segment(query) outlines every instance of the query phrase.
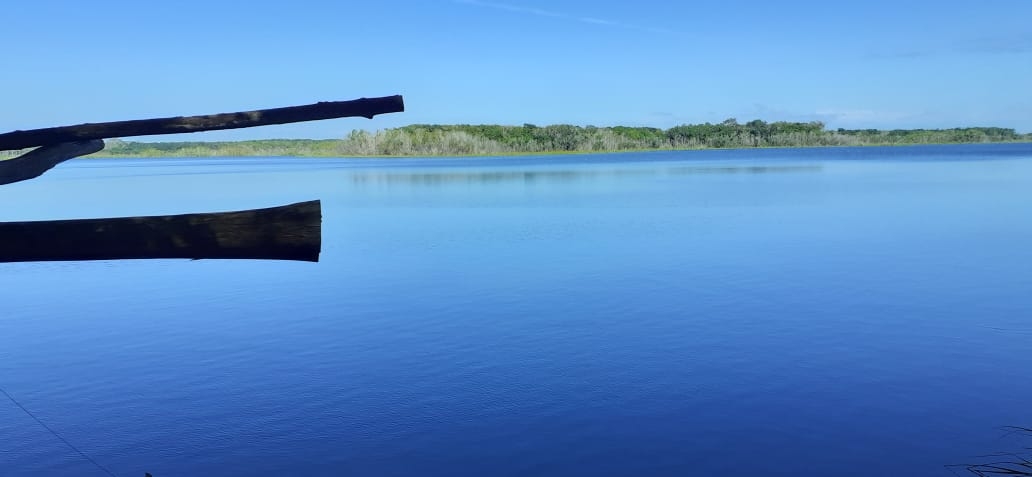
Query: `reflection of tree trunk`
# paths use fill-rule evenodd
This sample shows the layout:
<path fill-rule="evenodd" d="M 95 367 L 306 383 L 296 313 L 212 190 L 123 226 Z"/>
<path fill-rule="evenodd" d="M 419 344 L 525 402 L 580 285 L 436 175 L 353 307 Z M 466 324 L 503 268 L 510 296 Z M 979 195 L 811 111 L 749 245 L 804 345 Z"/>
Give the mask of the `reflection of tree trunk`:
<path fill-rule="evenodd" d="M 994 460 L 988 463 L 972 465 L 951 465 L 946 467 L 962 467 L 975 475 L 985 477 L 999 475 L 1024 476 L 1032 476 L 1032 455 L 1028 455 L 1028 451 L 1032 451 L 1032 447 L 1023 446 L 1023 452 L 1006 452 L 986 455 L 982 458 L 994 458 Z M 1028 439 L 1032 436 L 1032 428 L 1016 426 L 1007 426 L 1003 428 L 1008 432 L 1004 437 L 1012 437 L 1016 435 L 1021 438 Z"/>
<path fill-rule="evenodd" d="M 321 248 L 321 203 L 317 200 L 278 207 L 231 212 L 140 217 L 0 223 L 0 262 L 183 258 L 190 259 L 258 259 L 318 261 Z"/>

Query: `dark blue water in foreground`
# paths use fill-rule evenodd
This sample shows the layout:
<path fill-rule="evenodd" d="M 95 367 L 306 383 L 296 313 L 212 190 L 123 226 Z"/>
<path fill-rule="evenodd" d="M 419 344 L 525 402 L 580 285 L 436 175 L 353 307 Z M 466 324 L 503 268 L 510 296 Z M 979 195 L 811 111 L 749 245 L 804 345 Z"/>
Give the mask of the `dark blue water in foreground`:
<path fill-rule="evenodd" d="M 148 261 L 0 264 L 0 384 L 52 427 L 118 475 L 319 476 L 732 475 L 947 476 L 946 464 L 984 461 L 976 457 L 1022 445 L 1002 437 L 1001 426 L 1032 423 L 1032 145 L 682 152 L 536 158 L 421 160 L 239 159 L 71 161 L 35 181 L 0 187 L 0 220 L 32 220 L 233 210 L 323 199 L 324 243 L 321 263 L 241 261 Z M 8 402 L 0 399 L 0 476 L 103 475 Z"/>

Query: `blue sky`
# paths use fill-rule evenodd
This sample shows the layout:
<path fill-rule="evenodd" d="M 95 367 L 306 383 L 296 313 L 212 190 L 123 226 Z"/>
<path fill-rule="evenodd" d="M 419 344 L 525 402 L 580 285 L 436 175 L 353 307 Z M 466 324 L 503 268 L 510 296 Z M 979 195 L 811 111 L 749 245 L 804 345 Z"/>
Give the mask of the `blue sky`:
<path fill-rule="evenodd" d="M 497 0 L 253 1 L 182 0 L 177 2 L 13 0 L 4 4 L 0 33 L 5 68 L 0 78 L 0 131 L 90 122 L 253 109 L 394 94 L 405 95 L 408 112 L 369 119 L 348 119 L 181 136 L 176 140 L 214 140 L 281 137 L 334 138 L 357 128 L 372 130 L 414 123 L 455 123 L 637 125 L 661 127 L 725 119 L 822 120 L 831 128 L 896 128 L 995 125 L 1032 133 L 1032 0 L 815 2 L 624 0 Z"/>

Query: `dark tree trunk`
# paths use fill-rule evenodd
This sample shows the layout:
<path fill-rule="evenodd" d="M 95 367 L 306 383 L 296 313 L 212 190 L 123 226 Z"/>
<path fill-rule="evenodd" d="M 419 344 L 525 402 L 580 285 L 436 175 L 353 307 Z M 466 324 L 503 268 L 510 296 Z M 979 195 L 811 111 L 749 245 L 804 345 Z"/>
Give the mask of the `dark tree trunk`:
<path fill-rule="evenodd" d="M 318 261 L 321 248 L 321 203 L 317 200 L 278 207 L 231 212 L 140 217 L 0 223 L 0 262 L 100 260 L 177 258 L 184 259 L 254 259 Z"/>

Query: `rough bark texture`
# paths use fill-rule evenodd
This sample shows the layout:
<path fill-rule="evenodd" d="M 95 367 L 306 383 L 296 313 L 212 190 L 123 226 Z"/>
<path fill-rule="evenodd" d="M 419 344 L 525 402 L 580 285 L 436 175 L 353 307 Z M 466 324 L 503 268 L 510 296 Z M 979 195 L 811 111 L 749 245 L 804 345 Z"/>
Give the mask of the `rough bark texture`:
<path fill-rule="evenodd" d="M 0 223 L 0 262 L 95 260 L 175 258 L 194 259 L 256 259 L 318 261 L 321 248 L 321 205 L 319 201 L 310 201 L 278 207 L 233 212 L 118 218 Z"/>
<path fill-rule="evenodd" d="M 362 98 L 350 101 L 324 102 L 301 106 L 199 116 L 177 117 L 86 124 L 11 132 L 0 135 L 0 150 L 12 150 L 97 139 L 185 133 L 240 128 L 349 117 L 362 117 L 371 118 L 376 115 L 404 111 L 404 103 L 401 95 L 375 98 Z"/>
<path fill-rule="evenodd" d="M 13 159 L 0 161 L 0 185 L 8 184 L 38 177 L 61 162 L 77 157 L 100 151 L 104 148 L 104 143 L 101 139 L 59 144 L 41 147 Z"/>

